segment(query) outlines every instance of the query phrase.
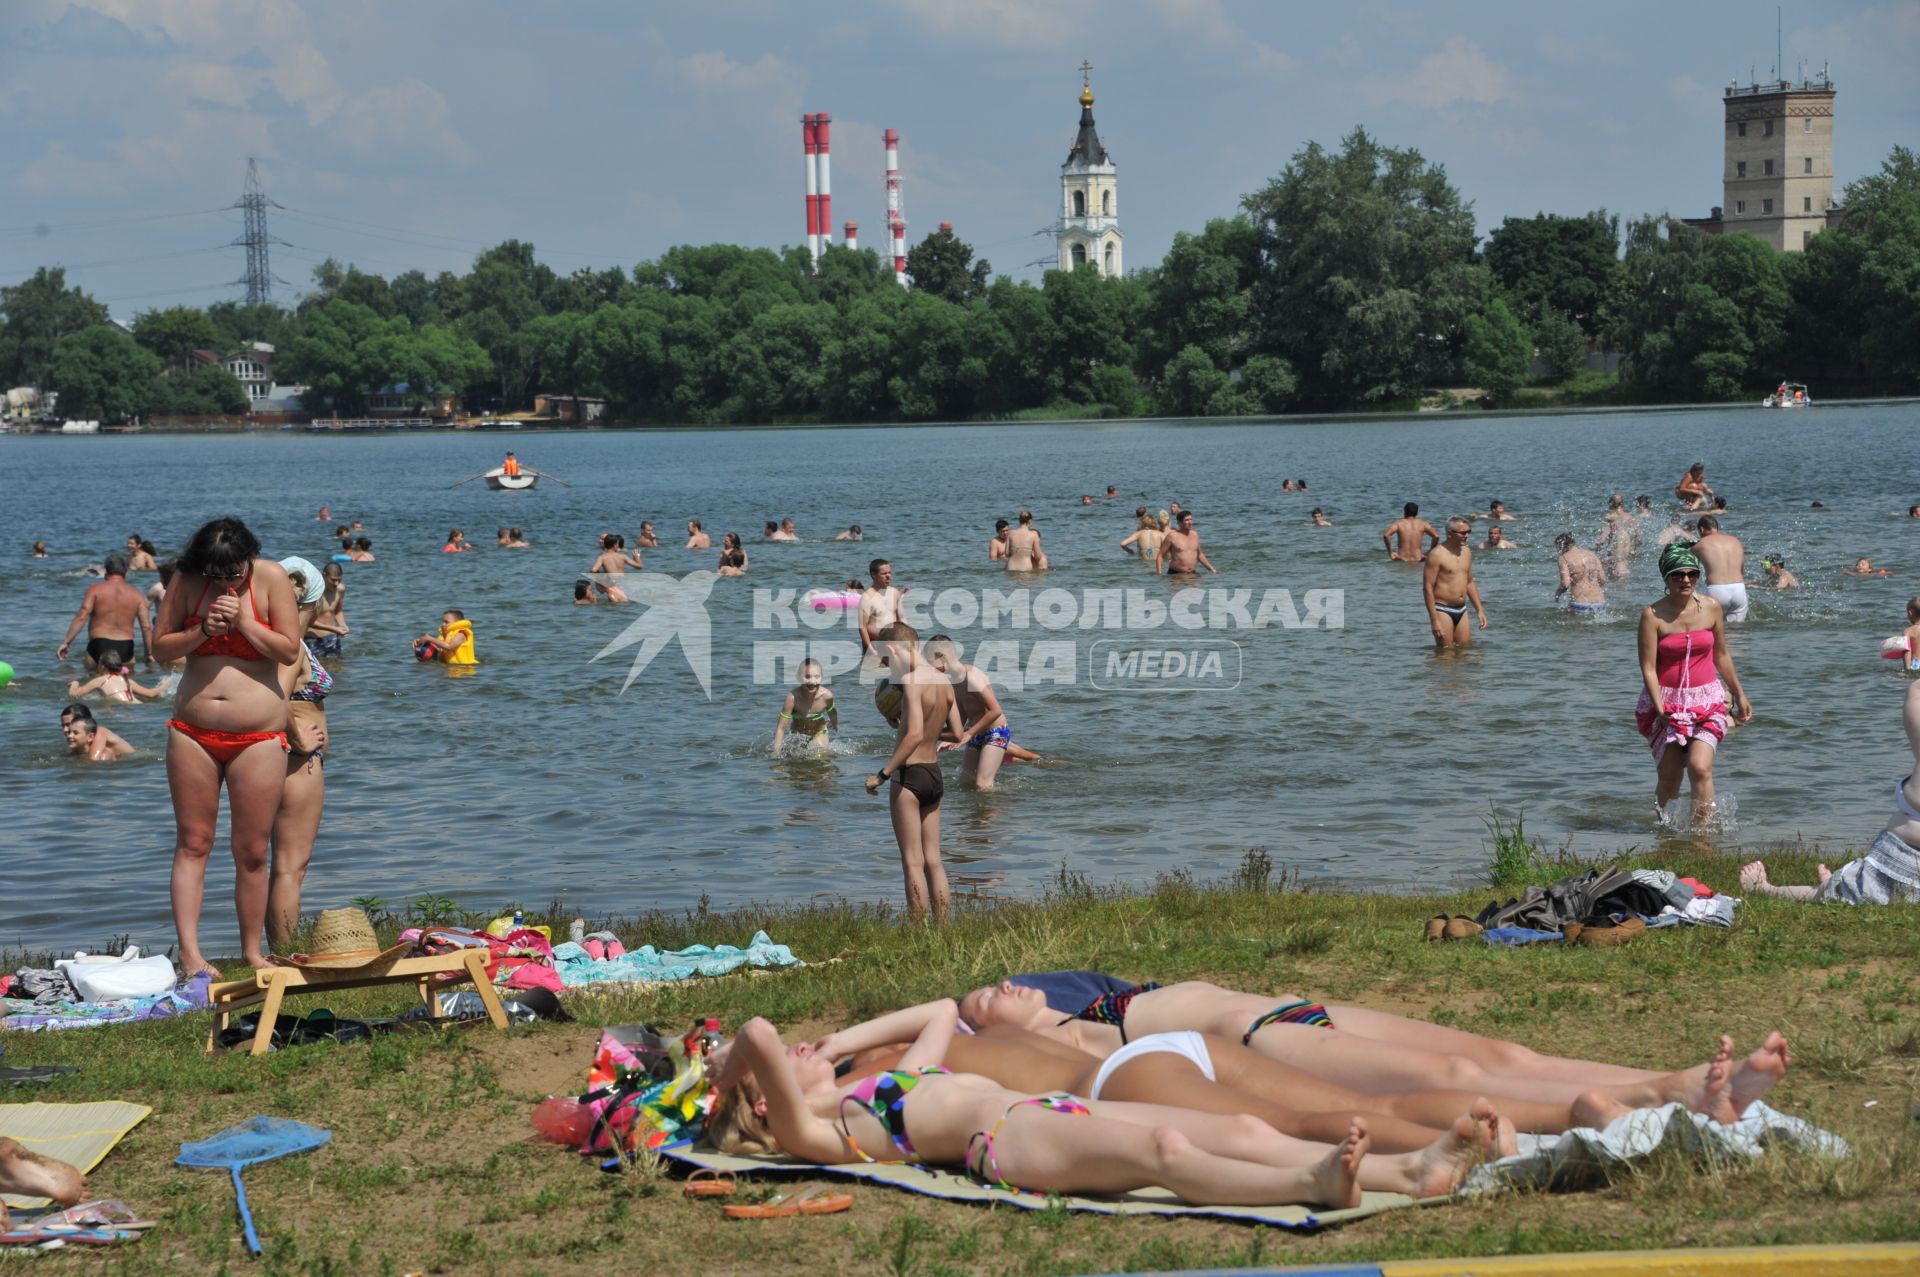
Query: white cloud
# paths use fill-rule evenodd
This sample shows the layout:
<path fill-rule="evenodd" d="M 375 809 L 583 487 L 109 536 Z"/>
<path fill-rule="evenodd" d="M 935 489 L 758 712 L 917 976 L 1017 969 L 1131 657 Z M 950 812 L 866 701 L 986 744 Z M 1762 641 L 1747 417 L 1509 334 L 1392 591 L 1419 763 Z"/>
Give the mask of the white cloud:
<path fill-rule="evenodd" d="M 367 90 L 356 95 L 323 126 L 322 132 L 354 156 L 384 166 L 401 165 L 435 168 L 463 165 L 471 161 L 474 152 L 451 125 L 447 103 L 437 90 L 417 79 L 407 78 L 395 84 Z"/>
<path fill-rule="evenodd" d="M 1478 44 L 1460 35 L 1448 38 L 1441 48 L 1421 60 L 1412 70 L 1398 75 L 1371 78 L 1370 86 L 1382 101 L 1401 101 L 1436 110 L 1465 104 L 1487 106 L 1518 98 L 1512 75 L 1506 67 L 1488 57 Z"/>
<path fill-rule="evenodd" d="M 243 107 L 262 86 L 263 78 L 259 72 L 228 65 L 201 61 L 175 61 L 168 66 L 161 79 L 161 88 L 179 93 L 190 99 L 230 108 Z"/>
<path fill-rule="evenodd" d="M 720 51 L 705 51 L 682 57 L 679 61 L 681 76 L 695 88 L 743 92 L 763 92 L 770 88 L 795 87 L 799 79 L 798 72 L 781 58 L 767 53 L 751 63 L 736 62 Z"/>
<path fill-rule="evenodd" d="M 287 102 L 305 110 L 309 123 L 319 124 L 346 100 L 326 59 L 315 49 L 313 33 L 303 12 L 290 0 L 73 0 L 74 6 L 112 18 L 128 28 L 177 49 L 192 51 L 194 61 L 216 64 L 254 55 L 265 60 L 266 78 Z"/>
<path fill-rule="evenodd" d="M 1272 75 L 1292 75 L 1298 72 L 1301 64 L 1297 58 L 1263 43 L 1257 43 L 1254 48 L 1252 59 L 1253 69 L 1258 73 Z"/>
<path fill-rule="evenodd" d="M 1244 39 L 1240 28 L 1227 13 L 1220 0 L 1149 0 L 1149 7 L 1156 11 L 1166 25 L 1177 30 L 1189 32 L 1210 43 L 1227 43 Z"/>

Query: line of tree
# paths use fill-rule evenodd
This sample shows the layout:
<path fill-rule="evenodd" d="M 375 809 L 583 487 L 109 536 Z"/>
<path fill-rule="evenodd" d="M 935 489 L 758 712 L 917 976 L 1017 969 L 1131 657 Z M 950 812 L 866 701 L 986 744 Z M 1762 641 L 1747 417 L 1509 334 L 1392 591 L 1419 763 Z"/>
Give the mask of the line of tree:
<path fill-rule="evenodd" d="M 457 390 L 468 408 L 523 409 L 537 392 L 606 396 L 617 418 L 644 422 L 909 421 L 1001 416 L 1063 405 L 1092 414 L 1239 415 L 1405 405 L 1433 386 L 1479 386 L 1498 403 L 1532 380 L 1564 381 L 1598 348 L 1622 352 L 1620 395 L 1710 401 L 1749 397 L 1789 375 L 1835 390 L 1920 391 L 1920 159 L 1904 147 L 1845 192 L 1845 220 L 1797 254 L 1777 253 L 1750 235 L 1706 235 L 1651 215 L 1625 227 L 1609 213 L 1507 219 L 1479 244 L 1470 207 L 1437 164 L 1356 130 L 1334 151 L 1311 142 L 1233 215 L 1177 235 L 1160 265 L 1126 278 L 1103 278 L 1094 266 L 1046 273 L 1038 286 L 1001 277 L 948 229 L 931 234 L 908 254 L 906 290 L 880 255 L 830 247 L 815 268 L 802 248 L 678 247 L 636 267 L 557 274 L 517 239 L 482 252 L 466 274 L 407 272 L 390 279 L 329 260 L 314 271 L 314 288 L 292 309 L 223 303 L 143 312 L 126 331 L 54 267 L 0 293 L 0 382 L 55 388 L 68 414 L 239 411 L 245 395 L 223 369 L 195 361 L 195 350 L 230 354 L 257 340 L 274 344 L 276 380 L 305 385 L 308 408 L 351 415 L 374 393 L 402 387 L 415 404 Z"/>

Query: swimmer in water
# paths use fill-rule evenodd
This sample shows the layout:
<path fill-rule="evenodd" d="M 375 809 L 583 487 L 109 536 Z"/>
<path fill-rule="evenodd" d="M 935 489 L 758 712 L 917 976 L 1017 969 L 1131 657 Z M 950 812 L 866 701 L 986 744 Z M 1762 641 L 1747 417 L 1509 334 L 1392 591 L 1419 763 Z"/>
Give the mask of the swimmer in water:
<path fill-rule="evenodd" d="M 624 603 L 630 601 L 617 580 L 607 580 L 624 576 L 626 568 L 629 564 L 622 537 L 613 533 L 604 533 L 600 540 L 600 552 L 587 570 L 588 578 L 593 579 L 608 603 Z"/>
<path fill-rule="evenodd" d="M 823 668 L 817 660 L 808 657 L 800 666 L 800 683 L 786 695 L 774 730 L 773 753 L 781 753 L 789 727 L 815 751 L 826 751 L 830 745 L 830 734 L 839 730 L 837 705 L 832 691 L 823 685 Z"/>
<path fill-rule="evenodd" d="M 1108 485 L 1105 494 L 1105 499 L 1111 500 L 1116 499 L 1118 494 L 1116 485 Z"/>
<path fill-rule="evenodd" d="M 323 504 L 319 510 L 313 521 L 323 522 L 329 522 L 331 518 L 330 511 L 328 505 Z"/>
<path fill-rule="evenodd" d="M 738 563 L 734 565 L 743 570 L 748 566 L 748 556 L 740 536 L 733 532 L 728 532 L 723 534 L 720 566 L 727 566 L 727 559 L 737 557 Z"/>
<path fill-rule="evenodd" d="M 961 723 L 953 732 L 964 748 L 961 780 L 979 790 L 992 789 L 998 772 L 1005 761 L 1012 743 L 1010 725 L 987 673 L 961 660 L 957 643 L 942 633 L 929 638 L 925 655 L 934 668 L 952 683 L 955 715 Z"/>
<path fill-rule="evenodd" d="M 646 549 L 659 548 L 659 544 L 653 524 L 649 521 L 643 521 L 636 542 L 636 549 Z"/>
<path fill-rule="evenodd" d="M 1882 575 L 1890 575 L 1889 570 L 1875 567 L 1870 558 L 1863 556 L 1856 560 L 1854 567 L 1842 570 L 1843 574 L 1859 576 Z"/>
<path fill-rule="evenodd" d="M 1503 527 L 1497 523 L 1489 527 L 1486 539 L 1479 548 L 1486 550 L 1510 550 L 1523 548 L 1517 543 L 1508 540 L 1505 536 Z"/>
<path fill-rule="evenodd" d="M 1003 518 L 996 520 L 994 535 L 989 541 L 988 552 L 990 561 L 1002 561 L 1010 555 L 1010 523 Z"/>
<path fill-rule="evenodd" d="M 504 543 L 503 548 L 530 548 L 530 543 L 526 540 L 522 529 L 516 527 L 507 529 L 507 539 Z"/>
<path fill-rule="evenodd" d="M 1788 569 L 1784 557 L 1777 554 L 1770 554 L 1763 557 L 1762 565 L 1767 585 L 1776 590 L 1787 590 L 1799 587 L 1799 581 Z"/>
<path fill-rule="evenodd" d="M 157 571 L 157 562 L 153 543 L 134 534 L 127 537 L 127 552 L 129 563 L 129 571 Z"/>
<path fill-rule="evenodd" d="M 354 540 L 349 555 L 350 561 L 356 563 L 371 563 L 376 561 L 370 539 L 366 537 L 361 537 Z"/>
<path fill-rule="evenodd" d="M 587 579 L 583 578 L 574 582 L 573 604 L 577 606 L 582 605 L 596 605 L 599 601 L 594 589 L 594 583 Z"/>
<path fill-rule="evenodd" d="M 474 551 L 475 547 L 468 543 L 462 529 L 454 528 L 450 532 L 446 543 L 443 547 L 443 553 L 461 553 Z"/>
<path fill-rule="evenodd" d="M 1480 630 L 1486 629 L 1488 622 L 1472 572 L 1472 550 L 1468 543 L 1472 524 L 1462 515 L 1448 520 L 1446 540 L 1434 547 L 1427 557 L 1423 577 L 1423 596 L 1437 650 L 1470 646 L 1473 628 L 1465 620 L 1469 604 L 1476 612 Z"/>
<path fill-rule="evenodd" d="M 901 602 L 908 590 L 892 586 L 893 571 L 889 561 L 876 558 L 869 565 L 872 587 L 863 592 L 857 613 L 857 623 L 864 650 L 872 650 L 879 634 L 900 619 Z"/>
<path fill-rule="evenodd" d="M 1295 490 L 1292 478 L 1285 478 L 1281 489 L 1282 493 L 1293 493 Z"/>
<path fill-rule="evenodd" d="M 1503 502 L 1498 499 L 1490 499 L 1488 510 L 1483 514 L 1477 512 L 1468 516 L 1471 519 L 1484 519 L 1490 522 L 1506 522 L 1517 521 L 1507 513 Z"/>
<path fill-rule="evenodd" d="M 1420 562 L 1425 558 L 1426 542 L 1430 538 L 1437 546 L 1443 539 L 1431 524 L 1418 517 L 1419 505 L 1410 501 L 1403 505 L 1403 517 L 1388 525 L 1382 535 L 1383 543 L 1386 547 L 1391 561 Z"/>
<path fill-rule="evenodd" d="M 1704 462 L 1695 462 L 1677 483 L 1674 489 L 1675 497 L 1691 510 L 1702 508 L 1715 495 L 1704 479 Z"/>
<path fill-rule="evenodd" d="M 1155 562 L 1156 574 L 1183 576 L 1197 575 L 1198 568 L 1203 565 L 1209 573 L 1218 574 L 1218 569 L 1202 551 L 1200 534 L 1194 529 L 1194 514 L 1188 510 L 1181 510 L 1176 517 L 1176 526 L 1163 536 Z"/>
<path fill-rule="evenodd" d="M 39 559 L 43 559 L 48 557 L 46 545 L 43 540 L 36 540 L 32 543 L 31 550 L 31 557 Z"/>
<path fill-rule="evenodd" d="M 1571 534 L 1561 533 L 1555 542 L 1559 557 L 1560 584 L 1554 595 L 1556 600 L 1567 594 L 1570 612 L 1577 617 L 1596 615 L 1606 607 L 1603 585 L 1606 574 L 1600 558 L 1594 551 L 1580 547 Z"/>
<path fill-rule="evenodd" d="M 1616 492 L 1609 497 L 1604 526 L 1596 547 L 1613 579 L 1625 579 L 1629 575 L 1631 555 L 1637 550 L 1640 535 L 1639 519 L 1627 511 L 1623 494 Z"/>
<path fill-rule="evenodd" d="M 1657 545 L 1663 550 L 1668 546 L 1677 542 L 1688 541 L 1696 534 L 1696 524 L 1689 520 L 1682 520 L 1675 518 L 1663 527 L 1656 538 Z"/>
<path fill-rule="evenodd" d="M 78 702 L 92 692 L 98 691 L 103 701 L 120 704 L 138 704 L 139 698 L 158 699 L 167 694 L 164 687 L 147 687 L 134 680 L 130 667 L 123 666 L 119 670 L 101 673 L 83 683 L 76 680 L 69 683 L 68 696 Z"/>
<path fill-rule="evenodd" d="M 1030 510 L 1022 510 L 1018 516 L 1018 525 L 1008 536 L 1009 551 L 1006 562 L 1008 571 L 1045 571 L 1050 567 L 1049 561 L 1040 544 L 1040 535 L 1033 527 L 1033 516 Z"/>
<path fill-rule="evenodd" d="M 1296 479 L 1296 491 L 1304 493 L 1308 490 L 1308 483 L 1304 478 Z"/>
<path fill-rule="evenodd" d="M 699 520 L 688 520 L 687 527 L 689 535 L 684 548 L 688 550 L 698 550 L 711 548 L 711 538 L 703 529 Z"/>
<path fill-rule="evenodd" d="M 861 541 L 863 537 L 862 526 L 856 523 L 851 525 L 845 530 L 837 534 L 834 539 L 838 541 Z"/>
<path fill-rule="evenodd" d="M 1645 519 L 1654 517 L 1655 513 L 1652 508 L 1650 496 L 1642 494 L 1635 498 L 1635 506 L 1634 513 L 1637 517 Z"/>
<path fill-rule="evenodd" d="M 747 559 L 744 550 L 736 548 L 722 552 L 716 570 L 716 575 L 724 577 L 738 577 L 746 575 Z"/>
<path fill-rule="evenodd" d="M 1083 507 L 1093 506 L 1094 502 L 1093 497 L 1089 494 L 1083 494 L 1080 503 Z"/>
<path fill-rule="evenodd" d="M 119 735 L 97 724 L 90 710 L 84 704 L 74 703 L 66 707 L 61 713 L 60 722 L 68 743 L 68 752 L 81 757 L 90 762 L 108 762 L 131 755 L 134 751 L 133 747 Z"/>
<path fill-rule="evenodd" d="M 1311 513 L 1311 525 L 1318 527 L 1329 527 L 1334 526 L 1331 521 L 1326 518 L 1321 507 L 1314 507 Z"/>
<path fill-rule="evenodd" d="M 1120 543 L 1123 551 L 1131 555 L 1137 553 L 1142 559 L 1150 561 L 1155 557 L 1165 532 L 1153 516 L 1142 511 L 1137 517 L 1137 529 Z"/>

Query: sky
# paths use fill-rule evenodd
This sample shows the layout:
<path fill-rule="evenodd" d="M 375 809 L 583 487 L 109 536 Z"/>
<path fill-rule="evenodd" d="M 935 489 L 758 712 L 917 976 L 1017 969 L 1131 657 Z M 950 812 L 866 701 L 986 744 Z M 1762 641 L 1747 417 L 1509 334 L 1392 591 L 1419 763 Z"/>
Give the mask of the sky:
<path fill-rule="evenodd" d="M 0 32 L 0 285 L 57 264 L 125 322 L 141 309 L 235 298 L 244 263 L 236 209 L 251 155 L 270 198 L 276 300 L 293 301 L 329 255 L 381 274 L 465 269 L 479 249 L 507 238 L 527 239 L 556 271 L 634 265 L 676 244 L 722 242 L 778 248 L 805 240 L 800 114 L 832 114 L 834 221 L 858 220 L 864 246 L 879 247 L 885 209 L 882 130 L 898 128 L 908 243 L 947 221 L 1002 273 L 1037 281 L 1059 204 L 1059 169 L 1077 127 L 1081 60 L 1091 61 L 1099 131 L 1116 164 L 1127 268 L 1157 264 L 1175 234 L 1232 212 L 1310 140 L 1334 147 L 1356 125 L 1444 166 L 1487 232 L 1509 216 L 1606 210 L 1702 216 L 1720 200 L 1722 89 L 1774 74 L 1775 6 L 1717 0 L 1569 4 L 1551 0 L 1476 0 L 1426 5 L 1235 0 L 848 0 L 806 6 L 755 0 L 638 4 L 625 0 L 3 0 Z M 1920 0 L 1835 0 L 1784 8 L 1785 70 L 1830 68 L 1836 86 L 1836 186 L 1876 170 L 1895 143 L 1920 148 Z"/>

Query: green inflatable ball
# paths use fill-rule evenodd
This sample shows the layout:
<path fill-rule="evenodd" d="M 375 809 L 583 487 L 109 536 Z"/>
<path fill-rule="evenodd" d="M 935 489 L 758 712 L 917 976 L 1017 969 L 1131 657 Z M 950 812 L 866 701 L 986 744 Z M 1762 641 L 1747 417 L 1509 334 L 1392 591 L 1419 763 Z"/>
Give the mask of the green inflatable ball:
<path fill-rule="evenodd" d="M 11 682 L 14 672 L 12 667 L 4 661 L 0 661 L 0 688 L 4 688 Z"/>

